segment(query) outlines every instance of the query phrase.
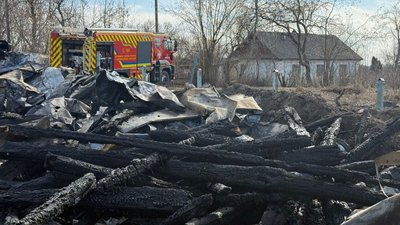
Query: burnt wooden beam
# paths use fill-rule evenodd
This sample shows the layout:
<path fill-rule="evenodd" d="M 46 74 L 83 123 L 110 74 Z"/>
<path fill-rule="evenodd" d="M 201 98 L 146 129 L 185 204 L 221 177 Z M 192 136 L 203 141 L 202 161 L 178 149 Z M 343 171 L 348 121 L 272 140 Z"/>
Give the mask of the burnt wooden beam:
<path fill-rule="evenodd" d="M 278 192 L 290 194 L 295 194 L 324 199 L 337 199 L 352 202 L 363 205 L 371 205 L 385 198 L 383 194 L 377 193 L 365 188 L 358 187 L 339 183 L 333 183 L 321 181 L 307 177 L 301 174 L 291 173 L 281 169 L 264 166 L 255 166 L 251 167 L 227 165 L 219 165 L 208 163 L 193 163 L 170 160 L 160 172 L 173 177 L 184 179 L 213 182 L 220 182 L 233 187 L 239 187 L 251 190 L 258 190 L 264 192 Z"/>
<path fill-rule="evenodd" d="M 219 144 L 226 143 L 239 142 L 232 138 L 220 135 L 210 134 L 199 134 L 185 131 L 173 130 L 154 130 L 156 131 L 151 131 L 148 133 L 150 138 L 156 141 L 162 142 L 175 143 L 179 143 L 179 142 L 190 138 L 194 138 L 195 140 L 192 144 L 192 145 L 201 147 L 206 146 Z"/>
<path fill-rule="evenodd" d="M 366 160 L 364 161 L 360 161 L 356 162 L 348 163 L 341 164 L 336 166 L 338 168 L 356 171 L 363 172 L 371 175 L 375 175 L 376 173 L 375 166 L 375 162 L 372 160 Z"/>
<path fill-rule="evenodd" d="M 35 178 L 34 179 L 22 182 L 18 182 L 17 184 L 12 186 L 9 191 L 31 190 L 40 189 L 45 189 L 58 188 L 63 187 L 69 184 L 69 182 L 67 183 L 63 180 L 57 179 L 55 175 L 52 173 L 48 173 L 43 176 Z"/>
<path fill-rule="evenodd" d="M 104 178 L 112 172 L 112 169 L 78 160 L 63 156 L 57 155 L 51 153 L 47 153 L 46 157 L 45 166 L 48 169 L 59 172 L 68 174 L 73 176 L 80 177 L 87 173 L 93 173 L 97 179 Z"/>
<path fill-rule="evenodd" d="M 90 149 L 85 150 L 81 149 L 68 147 L 61 145 L 50 145 L 40 146 L 34 145 L 30 143 L 20 142 L 10 142 L 6 141 L 3 145 L 0 145 L 0 159 L 9 159 L 23 161 L 32 161 L 41 163 L 45 161 L 46 155 L 49 152 L 58 155 L 68 157 L 79 160 L 102 166 L 113 168 L 123 167 L 129 165 L 131 160 L 135 158 L 141 158 L 145 156 L 134 149 L 115 151 L 110 151 L 106 152 L 102 151 L 94 151 Z"/>
<path fill-rule="evenodd" d="M 219 225 L 230 224 L 235 217 L 236 217 L 235 213 L 239 213 L 232 207 L 225 207 L 223 208 L 219 208 L 203 217 L 198 218 L 194 218 L 189 221 L 184 224 L 186 225 Z"/>
<path fill-rule="evenodd" d="M 94 209 L 110 211 L 115 210 L 121 210 L 147 212 L 155 212 L 166 216 L 174 212 L 189 202 L 192 198 L 192 194 L 186 190 L 170 188 L 145 187 L 118 187 L 118 188 L 105 191 L 92 191 L 81 200 L 78 204 L 78 206 L 87 207 Z M 60 191 L 57 189 L 41 189 L 37 190 L 31 190 L 11 191 L 0 193 L 0 205 L 9 206 L 21 205 L 26 206 L 42 204 L 54 194 Z"/>
<path fill-rule="evenodd" d="M 338 118 L 334 120 L 334 121 L 329 128 L 326 129 L 325 134 L 325 135 L 321 144 L 322 145 L 334 145 L 335 143 L 336 136 L 338 135 L 340 130 L 340 126 L 342 119 L 341 117 Z"/>
<path fill-rule="evenodd" d="M 192 218 L 204 215 L 208 209 L 213 203 L 213 198 L 211 194 L 207 194 L 196 198 L 191 201 L 179 209 L 167 218 L 160 224 L 163 225 L 183 224 L 188 221 Z"/>
<path fill-rule="evenodd" d="M 270 157 L 270 158 L 288 162 L 300 162 L 308 164 L 314 164 L 326 166 L 332 166 L 340 164 L 342 160 L 347 157 L 347 153 L 343 152 L 337 145 L 329 145 L 325 146 L 317 146 L 290 151 L 286 151 Z"/>
<path fill-rule="evenodd" d="M 333 123 L 337 118 L 342 117 L 349 114 L 343 114 L 339 115 L 335 115 L 330 117 L 320 119 L 310 123 L 306 124 L 305 127 L 309 132 L 313 132 L 314 131 L 319 127 L 326 127 Z"/>
<path fill-rule="evenodd" d="M 99 209 L 110 210 L 114 210 L 116 209 L 121 210 L 134 211 L 142 213 L 148 213 L 155 212 L 163 217 L 174 212 L 192 200 L 192 194 L 186 190 L 169 188 L 143 187 L 119 187 L 117 188 L 99 192 L 98 190 L 91 193 L 80 202 L 79 205 Z"/>
<path fill-rule="evenodd" d="M 258 139 L 253 142 L 249 143 L 244 143 L 230 144 L 222 149 L 229 151 L 244 153 L 257 155 L 265 157 L 271 156 L 271 155 L 285 151 L 298 149 L 312 145 L 310 137 L 296 137 L 294 138 L 273 138 L 265 139 Z"/>
<path fill-rule="evenodd" d="M 219 183 L 209 183 L 207 186 L 208 188 L 211 192 L 212 193 L 219 195 L 225 195 L 229 194 L 232 190 L 232 188 L 223 184 Z"/>
<path fill-rule="evenodd" d="M 94 174 L 88 173 L 82 177 L 72 183 L 66 187 L 62 188 L 59 192 L 57 192 L 52 196 L 46 202 L 34 209 L 24 217 L 20 220 L 18 224 L 23 225 L 38 225 L 45 224 L 49 222 L 57 216 L 64 212 L 67 208 L 75 205 L 89 192 L 95 188 L 95 184 L 96 180 Z"/>
<path fill-rule="evenodd" d="M 153 169 L 155 166 L 159 165 L 162 161 L 166 159 L 166 156 L 161 154 L 161 155 L 157 153 L 153 153 L 153 154 L 149 156 L 142 159 L 136 159 L 132 161 L 132 165 L 122 168 L 118 168 L 113 170 L 105 177 L 98 181 L 97 186 L 100 189 L 108 189 L 114 186 L 119 184 L 123 184 L 129 181 L 136 176 L 137 176 L 147 170 Z"/>
<path fill-rule="evenodd" d="M 40 137 L 57 138 L 72 139 L 87 142 L 116 144 L 121 146 L 136 147 L 147 149 L 150 151 L 156 151 L 180 156 L 189 157 L 199 160 L 224 163 L 247 165 L 256 165 L 263 162 L 263 158 L 258 156 L 220 150 L 209 149 L 193 146 L 184 145 L 173 143 L 165 143 L 146 140 L 130 137 L 131 138 L 109 136 L 90 133 L 82 133 L 71 131 L 52 129 L 44 129 L 10 125 L 11 126 L 3 127 L 7 132 L 33 137 Z"/>
<path fill-rule="evenodd" d="M 349 156 L 345 161 L 347 163 L 365 160 L 370 159 L 374 156 L 373 154 L 375 151 L 377 146 L 382 143 L 387 139 L 394 135 L 400 131 L 400 118 L 397 118 L 390 123 L 389 123 L 383 131 L 367 139 L 350 151 L 350 155 Z"/>
<path fill-rule="evenodd" d="M 226 206 L 233 207 L 247 206 L 249 205 L 256 206 L 265 204 L 266 202 L 270 202 L 283 201 L 286 199 L 287 195 L 283 195 L 275 193 L 269 193 L 253 192 L 249 192 L 247 193 L 233 193 L 226 195 L 218 195 L 214 196 L 214 206 L 219 207 L 228 207 Z"/>
<path fill-rule="evenodd" d="M 355 135 L 355 146 L 356 146 L 362 143 L 364 140 L 365 131 L 366 131 L 368 124 L 368 120 L 369 112 L 367 108 L 366 107 L 362 113 L 356 134 Z"/>

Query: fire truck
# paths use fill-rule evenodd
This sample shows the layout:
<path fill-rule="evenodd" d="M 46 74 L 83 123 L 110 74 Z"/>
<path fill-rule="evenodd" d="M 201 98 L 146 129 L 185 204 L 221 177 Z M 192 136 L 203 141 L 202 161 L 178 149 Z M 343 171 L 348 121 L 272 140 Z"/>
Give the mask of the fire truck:
<path fill-rule="evenodd" d="M 120 29 L 90 28 L 80 32 L 69 28 L 59 28 L 53 30 L 50 35 L 50 64 L 55 67 L 66 66 L 75 68 L 87 74 L 94 74 L 95 70 L 99 68 L 117 71 L 121 75 L 132 78 L 140 79 L 144 79 L 154 83 L 161 82 L 167 82 L 174 79 L 174 67 L 173 54 L 176 50 L 178 44 L 167 34 L 162 33 L 140 32 L 136 30 Z"/>

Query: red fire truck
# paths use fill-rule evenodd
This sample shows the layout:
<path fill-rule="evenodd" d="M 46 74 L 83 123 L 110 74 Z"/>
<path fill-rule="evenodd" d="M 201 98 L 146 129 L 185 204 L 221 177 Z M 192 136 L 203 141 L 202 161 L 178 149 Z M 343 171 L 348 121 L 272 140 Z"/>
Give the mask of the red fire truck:
<path fill-rule="evenodd" d="M 117 71 L 121 75 L 133 78 L 141 79 L 145 79 L 151 82 L 165 82 L 174 79 L 174 67 L 173 54 L 176 50 L 177 44 L 168 34 L 144 32 L 139 32 L 135 30 L 119 29 L 92 28 L 87 29 L 83 32 L 77 32 L 71 29 L 65 28 L 60 28 L 52 31 L 50 37 L 50 62 L 53 67 L 66 66 L 82 69 L 84 73 L 93 74 L 96 68 L 100 68 Z"/>

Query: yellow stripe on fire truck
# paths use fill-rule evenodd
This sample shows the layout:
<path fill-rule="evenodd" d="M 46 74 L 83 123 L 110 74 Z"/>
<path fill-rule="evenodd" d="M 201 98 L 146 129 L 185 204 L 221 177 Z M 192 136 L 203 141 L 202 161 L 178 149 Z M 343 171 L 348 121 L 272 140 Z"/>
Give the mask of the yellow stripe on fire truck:
<path fill-rule="evenodd" d="M 51 65 L 54 67 L 59 67 L 61 64 L 61 58 L 62 53 L 61 44 L 61 38 L 59 37 L 55 38 L 57 39 L 52 40 L 51 45 Z"/>

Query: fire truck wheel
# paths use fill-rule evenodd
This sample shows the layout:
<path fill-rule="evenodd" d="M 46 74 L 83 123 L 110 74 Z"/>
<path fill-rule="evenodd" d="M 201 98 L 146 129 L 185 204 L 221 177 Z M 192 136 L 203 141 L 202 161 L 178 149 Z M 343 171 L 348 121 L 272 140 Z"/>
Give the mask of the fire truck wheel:
<path fill-rule="evenodd" d="M 164 71 L 161 72 L 160 77 L 160 83 L 164 84 L 169 82 L 170 81 L 170 77 L 168 72 L 164 70 Z"/>

